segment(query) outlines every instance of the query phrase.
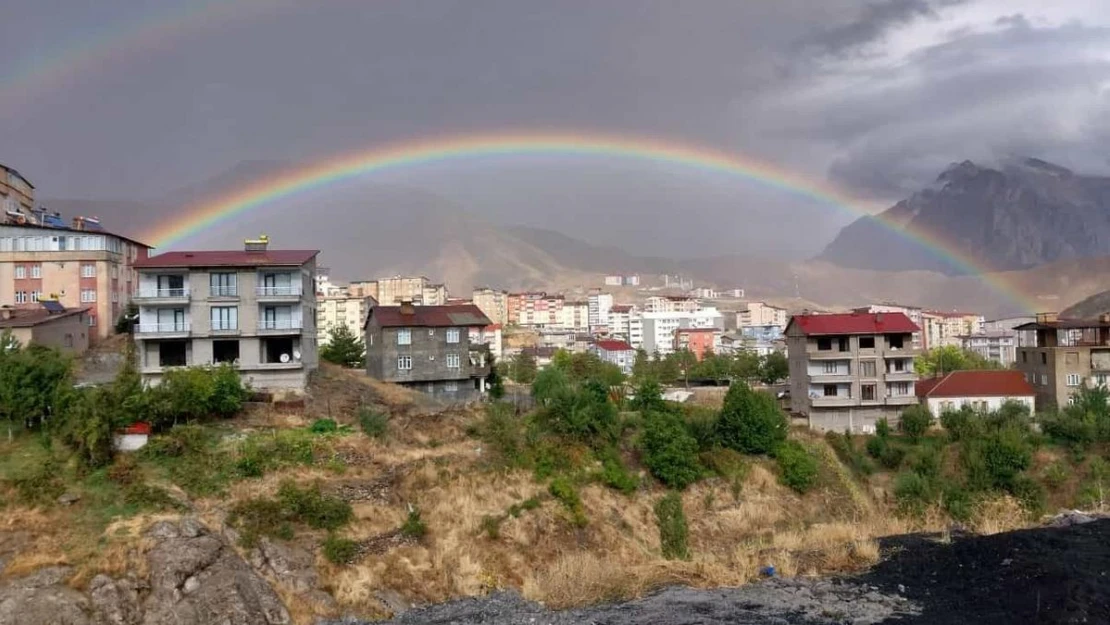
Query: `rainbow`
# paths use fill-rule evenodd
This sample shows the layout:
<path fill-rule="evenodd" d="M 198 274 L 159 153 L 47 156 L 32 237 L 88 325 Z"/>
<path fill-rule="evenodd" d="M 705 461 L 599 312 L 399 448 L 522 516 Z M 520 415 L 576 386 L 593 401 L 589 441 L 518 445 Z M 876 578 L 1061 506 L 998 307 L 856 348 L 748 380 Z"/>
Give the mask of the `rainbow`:
<path fill-rule="evenodd" d="M 181 217 L 162 224 L 141 238 L 161 247 L 171 247 L 185 239 L 244 213 L 260 208 L 271 202 L 353 178 L 421 165 L 432 165 L 491 158 L 545 155 L 636 160 L 729 175 L 849 212 L 858 216 L 872 215 L 872 211 L 858 200 L 828 184 L 811 180 L 772 164 L 739 154 L 654 138 L 635 137 L 590 133 L 502 133 L 426 138 L 401 142 L 337 156 L 309 166 L 282 172 L 225 196 L 185 210 Z M 922 231 L 908 231 L 893 223 L 877 218 L 879 223 L 969 274 L 975 275 L 992 290 L 1028 311 L 1035 305 L 996 274 L 988 273 L 958 247 Z"/>

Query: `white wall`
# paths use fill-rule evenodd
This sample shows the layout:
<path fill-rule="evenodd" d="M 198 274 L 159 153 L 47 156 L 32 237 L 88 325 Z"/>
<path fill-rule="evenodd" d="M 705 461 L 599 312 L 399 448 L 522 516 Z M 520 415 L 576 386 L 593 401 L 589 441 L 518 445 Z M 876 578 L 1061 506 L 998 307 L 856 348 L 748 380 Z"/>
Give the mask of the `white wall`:
<path fill-rule="evenodd" d="M 965 404 L 975 407 L 978 402 L 987 402 L 987 410 L 992 411 L 999 409 L 1005 402 L 1009 400 L 1025 404 L 1029 409 L 1031 413 L 1034 408 L 1034 396 L 1020 397 L 995 397 L 970 397 L 948 398 L 927 398 L 927 406 L 932 414 L 938 416 L 946 410 L 942 405 L 946 402 L 952 402 L 952 409 L 958 409 Z"/>

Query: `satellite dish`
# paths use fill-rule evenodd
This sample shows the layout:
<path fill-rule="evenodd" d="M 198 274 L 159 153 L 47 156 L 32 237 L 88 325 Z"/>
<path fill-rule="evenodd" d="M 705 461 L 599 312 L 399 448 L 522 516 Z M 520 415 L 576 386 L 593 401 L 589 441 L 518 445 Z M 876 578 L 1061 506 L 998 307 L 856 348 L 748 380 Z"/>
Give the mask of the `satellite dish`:
<path fill-rule="evenodd" d="M 283 363 L 288 363 L 290 360 L 290 355 L 286 353 L 282 353 L 279 358 L 280 362 Z"/>
<path fill-rule="evenodd" d="M 301 354 L 298 350 L 294 350 L 293 355 L 294 360 L 299 361 L 301 360 Z"/>

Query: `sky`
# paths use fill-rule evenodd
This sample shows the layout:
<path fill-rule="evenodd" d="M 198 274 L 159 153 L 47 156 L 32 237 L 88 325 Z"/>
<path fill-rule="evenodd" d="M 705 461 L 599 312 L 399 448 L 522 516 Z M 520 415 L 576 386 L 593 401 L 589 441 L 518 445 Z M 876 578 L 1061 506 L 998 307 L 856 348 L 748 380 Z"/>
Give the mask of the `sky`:
<path fill-rule="evenodd" d="M 306 163 L 392 141 L 446 134 L 524 130 L 599 132 L 654 137 L 741 154 L 841 189 L 868 207 L 889 205 L 926 185 L 950 162 L 1029 154 L 1087 173 L 1110 173 L 1110 14 L 1102 0 L 541 0 L 233 0 L 187 3 L 168 0 L 5 0 L 0 23 L 0 161 L 20 170 L 38 186 L 40 197 L 151 200 L 210 179 L 245 161 L 272 160 Z M 631 250 L 679 257 L 738 252 L 803 256 L 819 251 L 854 214 L 731 177 L 648 164 L 605 159 L 521 158 L 403 171 L 292 199 L 326 209 L 329 218 L 359 221 L 373 212 L 359 200 L 360 185 L 398 184 L 437 194 L 451 204 L 499 222 L 544 227 Z"/>

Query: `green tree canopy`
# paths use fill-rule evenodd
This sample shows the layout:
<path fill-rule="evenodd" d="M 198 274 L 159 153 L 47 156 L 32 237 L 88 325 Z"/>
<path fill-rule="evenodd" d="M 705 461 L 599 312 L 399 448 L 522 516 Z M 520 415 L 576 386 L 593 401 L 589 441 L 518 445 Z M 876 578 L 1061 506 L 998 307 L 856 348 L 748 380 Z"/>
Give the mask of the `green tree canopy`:
<path fill-rule="evenodd" d="M 954 346 L 947 345 L 927 350 L 915 360 L 915 369 L 919 376 L 930 377 L 960 370 L 993 369 L 1002 369 L 1001 365 L 997 362 L 986 359 L 977 353 Z"/>
<path fill-rule="evenodd" d="M 537 363 L 535 357 L 530 352 L 522 351 L 516 354 L 510 359 L 509 366 L 509 378 L 515 382 L 522 384 L 530 384 L 534 382 L 537 376 Z"/>
<path fill-rule="evenodd" d="M 760 378 L 762 382 L 768 385 L 777 383 L 787 378 L 789 374 L 789 365 L 786 355 L 778 351 L 774 351 L 762 358 L 760 369 Z"/>
<path fill-rule="evenodd" d="M 320 357 L 326 361 L 350 368 L 359 368 L 365 366 L 365 356 L 366 352 L 365 345 L 361 337 L 357 336 L 344 324 L 338 324 L 331 330 L 329 342 L 320 348 Z"/>
<path fill-rule="evenodd" d="M 744 382 L 735 382 L 726 395 L 717 425 L 719 438 L 723 446 L 741 452 L 755 454 L 765 454 L 774 451 L 786 438 L 788 426 L 786 417 L 779 407 L 774 397 L 767 393 L 754 391 Z"/>

